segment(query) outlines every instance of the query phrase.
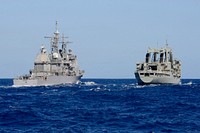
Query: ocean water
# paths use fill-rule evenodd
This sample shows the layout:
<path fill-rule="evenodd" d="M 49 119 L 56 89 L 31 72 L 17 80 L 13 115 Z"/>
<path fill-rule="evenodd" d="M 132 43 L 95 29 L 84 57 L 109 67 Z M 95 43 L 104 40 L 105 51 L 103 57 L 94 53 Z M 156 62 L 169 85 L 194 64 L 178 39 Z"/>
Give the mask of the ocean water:
<path fill-rule="evenodd" d="M 47 133 L 51 132 L 76 133 L 148 133 L 173 132 L 177 133 L 190 132 L 200 132 L 200 80 L 188 79 L 182 80 L 181 85 L 158 85 L 138 86 L 135 79 L 83 79 L 80 84 L 72 85 L 46 86 L 38 87 L 12 87 L 12 79 L 0 79 L 0 132 L 10 132 L 25 133 L 38 132 Z"/>

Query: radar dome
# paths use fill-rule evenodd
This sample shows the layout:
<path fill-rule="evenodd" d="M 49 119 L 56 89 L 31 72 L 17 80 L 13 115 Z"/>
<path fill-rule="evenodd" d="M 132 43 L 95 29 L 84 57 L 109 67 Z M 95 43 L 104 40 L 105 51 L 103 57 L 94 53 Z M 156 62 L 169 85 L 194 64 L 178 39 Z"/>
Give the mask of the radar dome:
<path fill-rule="evenodd" d="M 54 59 L 58 59 L 59 56 L 58 53 L 53 53 L 53 57 Z"/>

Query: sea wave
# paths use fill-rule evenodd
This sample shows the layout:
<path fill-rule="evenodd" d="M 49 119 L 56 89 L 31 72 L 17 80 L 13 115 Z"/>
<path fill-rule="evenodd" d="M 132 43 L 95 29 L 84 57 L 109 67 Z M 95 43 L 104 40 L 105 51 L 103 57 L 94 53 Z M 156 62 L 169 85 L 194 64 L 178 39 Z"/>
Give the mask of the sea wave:
<path fill-rule="evenodd" d="M 200 95 L 196 95 L 200 93 L 199 84 L 200 86 L 200 80 L 184 80 L 181 85 L 138 85 L 134 80 L 105 80 L 90 79 L 84 80 L 81 83 L 73 85 L 64 85 L 32 87 L 19 87 L 7 86 L 3 84 L 0 87 L 0 132 L 99 132 L 156 132 L 199 132 L 200 122 L 199 124 L 200 108 Z"/>
<path fill-rule="evenodd" d="M 89 81 L 85 82 L 80 82 L 79 85 L 84 85 L 89 86 L 98 85 L 94 82 L 92 81 Z"/>
<path fill-rule="evenodd" d="M 182 84 L 183 86 L 187 85 L 192 86 L 190 85 L 195 85 L 197 83 L 194 83 L 191 81 L 187 82 L 182 83 L 182 81 L 179 85 L 181 86 Z"/>

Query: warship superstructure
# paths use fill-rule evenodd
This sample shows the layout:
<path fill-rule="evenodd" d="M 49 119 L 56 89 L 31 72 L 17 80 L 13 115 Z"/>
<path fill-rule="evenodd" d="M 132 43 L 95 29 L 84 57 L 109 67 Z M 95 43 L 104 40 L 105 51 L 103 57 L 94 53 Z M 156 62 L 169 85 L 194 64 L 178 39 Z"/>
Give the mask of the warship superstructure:
<path fill-rule="evenodd" d="M 77 61 L 77 56 L 73 54 L 71 49 L 67 49 L 67 44 L 70 42 L 65 41 L 65 39 L 64 34 L 60 39 L 60 34 L 59 34 L 57 26 L 57 21 L 56 24 L 56 30 L 53 37 L 44 37 L 46 38 L 50 38 L 51 42 L 51 53 L 48 54 L 48 53 L 43 44 L 41 47 L 40 52 L 36 57 L 34 63 L 34 69 L 30 70 L 29 74 L 18 77 L 13 80 L 14 84 L 14 86 L 34 86 L 51 85 L 68 84 L 72 84 L 76 83 L 80 80 L 84 73 L 84 71 L 79 69 L 79 67 Z M 61 42 L 61 48 L 58 47 Z"/>
<path fill-rule="evenodd" d="M 172 50 L 166 43 L 166 46 L 160 49 L 150 48 L 148 50 L 146 54 L 146 57 L 145 62 L 139 63 L 136 64 L 136 67 L 135 76 L 137 80 L 139 85 L 150 84 L 178 84 L 180 83 L 181 73 L 181 62 L 178 60 L 173 58 L 173 55 Z"/>

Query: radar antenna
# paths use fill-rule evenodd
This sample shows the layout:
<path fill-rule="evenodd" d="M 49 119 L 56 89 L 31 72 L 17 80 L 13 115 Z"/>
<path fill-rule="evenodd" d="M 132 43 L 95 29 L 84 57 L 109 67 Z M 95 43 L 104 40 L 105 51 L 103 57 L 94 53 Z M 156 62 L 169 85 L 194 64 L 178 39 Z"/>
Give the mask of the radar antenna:
<path fill-rule="evenodd" d="M 59 37 L 58 27 L 58 23 L 56 20 L 56 31 L 54 32 L 54 36 L 53 37 L 45 36 L 45 38 L 50 38 L 51 40 L 51 53 L 58 53 L 58 49 Z"/>
<path fill-rule="evenodd" d="M 65 37 L 63 33 L 62 36 L 62 43 L 61 41 L 62 45 L 62 50 L 65 54 L 67 50 L 67 44 L 69 43 L 73 43 L 69 41 L 64 41 L 66 40 L 64 39 L 69 37 Z"/>
<path fill-rule="evenodd" d="M 55 33 L 59 34 L 58 29 L 58 21 L 56 21 L 56 32 Z"/>
<path fill-rule="evenodd" d="M 168 46 L 168 40 L 166 38 L 166 46 Z"/>

